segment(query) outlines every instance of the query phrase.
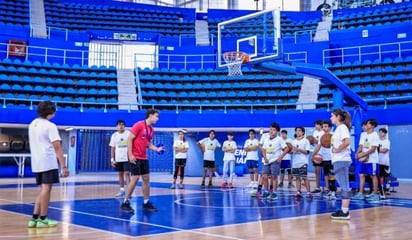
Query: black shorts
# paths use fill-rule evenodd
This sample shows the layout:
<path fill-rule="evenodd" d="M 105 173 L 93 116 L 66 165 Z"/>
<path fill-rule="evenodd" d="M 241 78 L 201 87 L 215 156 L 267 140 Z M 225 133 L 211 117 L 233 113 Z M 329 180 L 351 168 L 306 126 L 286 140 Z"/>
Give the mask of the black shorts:
<path fill-rule="evenodd" d="M 36 183 L 36 184 L 40 185 L 41 184 L 48 184 L 59 183 L 59 173 L 58 169 L 52 169 L 54 170 L 50 170 L 43 172 L 35 173 Z"/>
<path fill-rule="evenodd" d="M 185 167 L 186 163 L 186 159 L 177 159 L 176 157 L 175 162 L 175 166 L 178 166 L 176 167 L 180 166 Z"/>
<path fill-rule="evenodd" d="M 215 161 L 205 160 L 204 161 L 204 168 L 214 168 L 215 166 Z"/>
<path fill-rule="evenodd" d="M 301 167 L 299 168 L 292 168 L 292 176 L 304 178 L 307 178 L 307 174 L 308 174 L 307 170 L 308 166 L 306 164 Z"/>
<path fill-rule="evenodd" d="M 149 174 L 149 162 L 148 160 L 136 159 L 136 164 L 130 163 L 130 170 L 131 174 L 135 176 L 139 176 Z"/>
<path fill-rule="evenodd" d="M 379 165 L 380 167 L 380 176 L 383 177 L 390 177 L 390 167 L 385 165 Z"/>
<path fill-rule="evenodd" d="M 333 176 L 334 174 L 333 165 L 331 160 L 325 160 L 322 162 L 323 166 L 324 175 L 327 176 Z"/>
<path fill-rule="evenodd" d="M 127 160 L 127 162 L 116 162 L 115 169 L 114 167 L 115 171 L 122 172 L 130 171 L 130 164 Z"/>
<path fill-rule="evenodd" d="M 312 161 L 312 165 L 315 167 L 322 167 L 323 166 L 323 162 L 319 163 L 316 163 Z"/>

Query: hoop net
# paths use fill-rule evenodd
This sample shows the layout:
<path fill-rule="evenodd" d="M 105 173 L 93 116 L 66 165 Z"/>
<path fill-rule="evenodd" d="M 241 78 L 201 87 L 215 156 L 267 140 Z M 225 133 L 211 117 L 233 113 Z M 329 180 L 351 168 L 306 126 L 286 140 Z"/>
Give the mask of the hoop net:
<path fill-rule="evenodd" d="M 223 57 L 226 63 L 227 63 L 228 71 L 228 76 L 238 76 L 243 75 L 241 70 L 241 66 L 245 59 L 248 59 L 248 55 L 246 53 L 238 51 L 230 51 L 232 52 L 227 52 L 223 53 Z"/>

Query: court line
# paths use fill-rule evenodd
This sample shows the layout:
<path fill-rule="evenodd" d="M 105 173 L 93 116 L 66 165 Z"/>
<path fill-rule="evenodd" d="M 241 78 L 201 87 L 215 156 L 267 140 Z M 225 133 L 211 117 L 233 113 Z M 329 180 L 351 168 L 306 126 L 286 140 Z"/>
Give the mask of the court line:
<path fill-rule="evenodd" d="M 228 239 L 233 239 L 237 240 L 241 238 L 239 238 L 222 235 L 206 233 L 198 231 L 178 228 L 162 225 L 156 224 L 137 221 L 133 220 L 129 220 L 118 218 L 106 216 L 105 215 L 95 214 L 85 212 L 70 210 L 68 210 L 61 208 L 50 206 L 48 207 L 51 209 L 59 210 L 63 212 L 68 212 L 86 215 L 94 217 L 99 217 L 107 219 L 126 222 L 130 222 L 139 224 L 151 226 L 167 229 L 175 231 L 186 232 L 204 235 L 212 237 L 218 237 Z M 17 204 L 21 204 L 33 206 L 35 204 L 19 202 L 10 200 L 2 199 L 0 199 L 1 202 L 1 200 Z M 84 226 L 71 223 L 67 224 L 72 224 L 77 226 L 81 226 L 87 228 L 96 230 L 100 230 L 105 232 L 109 232 L 110 231 L 103 230 L 101 229 Z M 123 236 L 133 237 L 137 236 L 133 236 L 124 234 L 116 233 Z M 146 236 L 151 236 L 156 234 L 146 234 L 148 235 L 143 235 Z M 28 215 L 24 214 L 16 213 L 18 214 L 27 216 Z M 11 212 L 14 213 L 16 212 Z"/>

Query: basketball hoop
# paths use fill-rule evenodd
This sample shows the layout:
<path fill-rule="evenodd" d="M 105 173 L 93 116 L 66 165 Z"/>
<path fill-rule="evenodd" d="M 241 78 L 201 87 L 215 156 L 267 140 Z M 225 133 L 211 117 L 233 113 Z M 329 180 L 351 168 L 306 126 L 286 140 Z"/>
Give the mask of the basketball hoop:
<path fill-rule="evenodd" d="M 232 52 L 227 52 L 223 53 L 223 57 L 226 63 L 227 63 L 228 71 L 228 76 L 238 76 L 243 75 L 241 69 L 242 62 L 243 63 L 248 63 L 249 61 L 249 57 L 246 53 L 239 51 L 230 51 Z"/>

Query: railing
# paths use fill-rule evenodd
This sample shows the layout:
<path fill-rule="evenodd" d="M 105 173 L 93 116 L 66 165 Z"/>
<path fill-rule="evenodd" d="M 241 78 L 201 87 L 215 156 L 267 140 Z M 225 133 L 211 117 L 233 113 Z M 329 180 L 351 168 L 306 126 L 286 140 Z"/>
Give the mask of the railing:
<path fill-rule="evenodd" d="M 68 39 L 69 30 L 66 28 L 55 27 L 51 27 L 46 25 L 36 24 L 31 23 L 30 26 L 30 37 L 33 37 L 34 28 L 37 27 L 41 28 L 39 27 L 47 28 L 47 33 L 48 39 L 51 39 L 52 33 L 56 31 L 57 32 L 64 32 L 64 38 L 66 42 Z"/>
<path fill-rule="evenodd" d="M 195 42 L 197 37 L 197 36 L 201 35 L 205 35 L 207 33 L 197 33 L 195 34 L 179 34 L 179 47 L 182 47 L 182 43 L 184 39 L 194 39 Z M 214 34 L 207 34 L 209 39 L 209 45 L 206 46 L 213 46 L 214 44 L 214 39 L 216 38 Z M 196 45 L 198 45 L 197 43 Z"/>
<path fill-rule="evenodd" d="M 343 63 L 347 61 L 352 62 L 357 61 L 362 62 L 366 59 L 378 59 L 383 60 L 386 58 L 391 58 L 407 56 L 412 54 L 412 41 L 404 41 L 406 42 L 387 43 L 383 44 L 367 45 L 352 47 L 341 48 L 327 49 L 323 50 L 323 64 L 330 63 L 338 62 Z"/>
<path fill-rule="evenodd" d="M 71 50 L 55 48 L 49 48 L 26 45 L 26 52 L 23 56 L 24 60 L 36 61 L 45 62 L 52 62 L 52 63 L 56 62 L 62 64 L 70 63 L 73 64 L 75 63 L 81 65 L 88 65 L 88 56 L 89 52 L 80 50 Z M 9 58 L 9 44 L 4 43 L 0 43 L 0 56 L 4 56 L 5 58 Z M 21 47 L 20 45 L 17 46 Z"/>
<path fill-rule="evenodd" d="M 151 66 L 161 68 L 168 68 L 166 69 L 175 68 L 181 68 L 188 69 L 192 67 L 197 68 L 201 68 L 205 69 L 207 65 L 215 67 L 216 65 L 216 54 L 159 54 L 157 59 L 150 58 L 153 54 L 135 54 L 134 59 L 134 64 L 135 68 L 143 66 Z M 143 59 L 150 59 L 148 60 L 141 60 Z"/>
<path fill-rule="evenodd" d="M 100 106 L 101 111 L 106 112 L 113 108 L 118 109 L 118 106 L 128 106 L 127 110 L 129 113 L 136 109 L 138 110 L 150 108 L 157 108 L 162 109 L 166 108 L 175 110 L 176 114 L 186 110 L 196 110 L 201 114 L 206 109 L 211 109 L 225 113 L 232 109 L 236 110 L 241 109 L 247 110 L 253 113 L 258 109 L 272 109 L 276 115 L 280 109 L 291 107 L 296 107 L 295 111 L 300 111 L 302 114 L 305 110 L 312 111 L 314 109 L 306 109 L 302 106 L 308 105 L 325 106 L 328 112 L 332 106 L 333 108 L 333 101 L 324 101 L 312 102 L 296 103 L 274 104 L 200 104 L 135 104 L 102 103 L 79 102 L 60 101 L 53 101 L 56 105 L 56 109 L 59 110 L 59 106 L 66 105 L 76 106 L 80 112 L 84 112 L 87 106 Z M 387 109 L 390 102 L 403 101 L 407 101 L 412 102 L 412 96 L 400 96 L 398 97 L 391 97 L 368 99 L 363 100 L 369 103 L 381 104 L 383 109 Z M 43 100 L 8 98 L 1 97 L 0 100 L 2 104 L 1 107 L 7 109 L 7 102 L 23 103 L 28 105 L 28 110 L 33 110 L 35 105 Z M 291 108 L 286 111 L 293 111 Z"/>

